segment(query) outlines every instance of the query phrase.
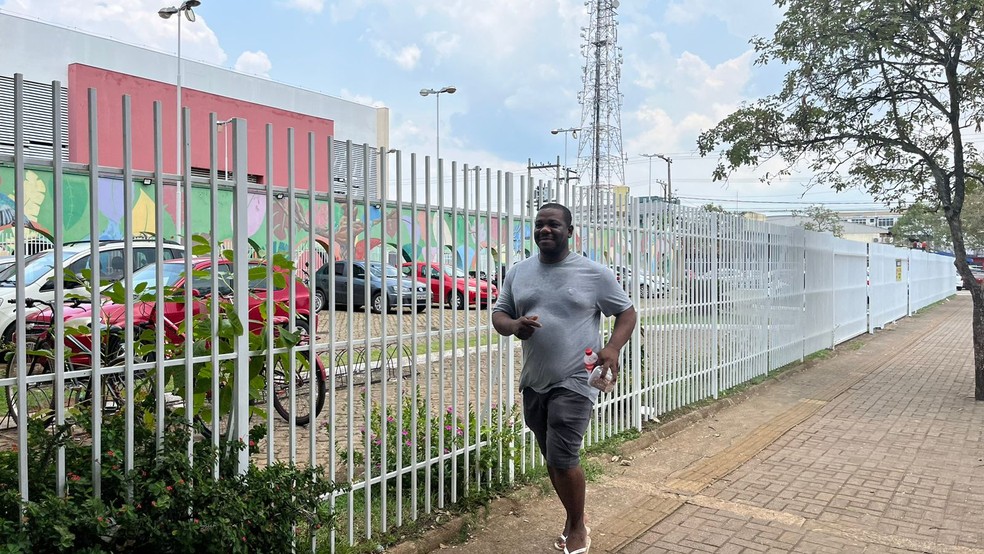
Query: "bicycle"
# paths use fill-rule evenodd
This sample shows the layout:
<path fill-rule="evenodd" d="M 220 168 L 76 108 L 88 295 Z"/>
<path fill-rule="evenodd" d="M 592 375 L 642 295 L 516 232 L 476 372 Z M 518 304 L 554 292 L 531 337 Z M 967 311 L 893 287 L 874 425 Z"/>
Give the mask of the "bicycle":
<path fill-rule="evenodd" d="M 54 411 L 63 393 L 65 406 L 69 408 L 90 405 L 93 395 L 91 374 L 93 353 L 91 335 L 66 333 L 65 371 L 71 376 L 81 371 L 82 376 L 67 378 L 62 391 L 55 391 L 54 378 L 29 381 L 27 390 L 30 417 L 47 410 L 46 423 L 54 418 Z M 111 414 L 122 408 L 126 397 L 125 371 L 128 366 L 123 352 L 124 327 L 109 324 L 106 329 L 101 352 L 102 366 L 110 371 L 105 377 L 102 399 L 103 413 Z M 26 299 L 26 306 L 33 308 L 40 304 L 49 309 L 29 316 L 30 334 L 26 339 L 31 345 L 27 359 L 27 376 L 52 373 L 54 342 L 51 320 L 53 304 L 36 299 Z M 274 408 L 284 420 L 290 421 L 290 379 L 282 356 L 277 356 L 273 362 Z M 307 425 L 311 418 L 310 393 L 310 371 L 294 371 L 295 405 L 294 423 L 299 426 Z M 325 369 L 317 356 L 315 414 L 319 414 L 323 408 L 326 391 Z M 19 419 L 16 385 L 6 389 L 7 408 L 15 422 Z M 309 324 L 306 319 L 296 319 L 294 332 L 300 337 L 295 346 L 307 345 Z M 66 304 L 70 312 L 64 315 L 66 320 L 85 317 L 84 312 L 91 314 L 91 310 L 77 311 L 86 301 L 75 299 Z M 164 316 L 165 334 L 181 343 L 185 337 L 179 325 Z M 156 333 L 156 317 L 153 308 L 143 322 L 135 325 L 137 338 L 145 329 Z M 163 398 L 170 408 L 181 408 L 185 402 L 178 391 L 166 391 Z M 150 386 L 147 371 L 134 372 L 134 381 L 139 386 Z M 196 415 L 196 423 L 204 436 L 211 436 L 211 427 L 202 417 Z M 14 359 L 7 366 L 7 377 L 16 377 L 20 369 Z M 137 363 L 155 361 L 156 353 L 150 353 L 130 360 Z M 281 328 L 285 318 L 274 318 Z M 306 359 L 308 352 L 301 350 L 300 354 Z M 250 403 L 255 404 L 261 402 L 261 396 Z"/>
<path fill-rule="evenodd" d="M 27 405 L 29 418 L 46 412 L 45 422 L 49 423 L 53 419 L 59 396 L 64 395 L 64 404 L 67 408 L 86 403 L 91 396 L 90 377 L 66 377 L 62 390 L 56 390 L 53 372 L 53 354 L 55 343 L 50 326 L 29 317 L 25 341 L 27 345 L 26 372 L 27 377 L 51 374 L 51 378 L 29 379 L 25 391 L 28 396 Z M 76 336 L 66 333 L 65 372 L 70 375 L 92 369 L 91 362 L 93 353 L 90 346 Z M 111 326 L 106 329 L 101 353 L 105 368 L 123 367 L 125 361 L 120 354 L 124 338 L 123 328 Z M 104 409 L 122 406 L 124 399 L 125 382 L 121 373 L 108 373 L 103 398 Z M 5 393 L 8 412 L 15 423 L 19 422 L 18 386 L 7 386 Z M 9 351 L 6 372 L 7 378 L 16 378 L 21 371 L 16 357 Z M 30 309 L 45 305 L 53 314 L 53 304 L 44 300 L 27 298 L 24 305 Z M 65 303 L 70 310 L 78 309 L 87 302 L 81 299 L 72 299 Z"/>

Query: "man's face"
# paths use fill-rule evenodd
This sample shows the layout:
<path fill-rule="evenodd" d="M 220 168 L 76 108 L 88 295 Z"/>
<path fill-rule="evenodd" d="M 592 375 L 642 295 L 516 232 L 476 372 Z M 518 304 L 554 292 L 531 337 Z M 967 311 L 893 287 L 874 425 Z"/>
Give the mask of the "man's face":
<path fill-rule="evenodd" d="M 534 240 L 541 251 L 550 254 L 563 253 L 567 248 L 572 229 L 565 220 L 563 211 L 556 208 L 545 208 L 538 211 L 534 224 Z"/>

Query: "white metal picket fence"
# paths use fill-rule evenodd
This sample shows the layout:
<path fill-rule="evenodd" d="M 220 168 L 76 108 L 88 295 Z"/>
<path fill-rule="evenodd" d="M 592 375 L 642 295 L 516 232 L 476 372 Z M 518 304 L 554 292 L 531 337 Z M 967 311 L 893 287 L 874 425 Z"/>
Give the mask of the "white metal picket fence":
<path fill-rule="evenodd" d="M 22 149 L 0 159 L 0 181 L 11 189 L 16 255 L 10 310 L 15 310 L 9 359 L 0 384 L 6 399 L 0 434 L 5 449 L 18 448 L 19 494 L 30 501 L 27 463 L 32 445 L 22 418 L 33 411 L 63 423 L 70 413 L 64 400 L 84 389 L 91 403 L 91 466 L 97 495 L 104 456 L 101 429 L 108 418 L 126 417 L 125 469 L 133 466 L 134 426 L 152 422 L 159 441 L 166 431 L 165 411 L 178 407 L 196 432 L 191 440 L 249 439 L 254 425 L 267 430 L 255 452 L 241 451 L 235 461 L 240 469 L 282 461 L 323 466 L 348 487 L 324 499 L 342 513 L 338 530 L 318 537 L 313 548 L 368 540 L 476 492 L 508 483 L 543 462 L 516 412 L 519 342 L 495 334 L 490 321 L 495 285 L 514 262 L 536 254 L 531 224 L 543 189 L 574 211 L 576 232 L 572 248 L 614 269 L 636 303 L 640 324 L 623 355 L 624 372 L 614 392 L 600 398 L 585 442 L 589 445 L 737 385 L 904 316 L 954 293 L 951 258 L 881 245 L 849 242 L 827 235 L 669 204 L 644 214 L 624 197 L 562 183 L 536 182 L 501 172 L 346 143 L 341 153 L 332 139 L 266 126 L 263 131 L 267 175 L 273 175 L 274 151 L 286 150 L 288 160 L 306 159 L 310 175 L 327 166 L 328 182 L 296 182 L 293 162 L 287 183 L 247 183 L 247 121 L 231 122 L 233 180 L 218 179 L 216 117 L 211 115 L 208 144 L 191 144 L 190 116 L 186 110 L 182 176 L 162 172 L 163 121 L 160 104 L 154 105 L 154 129 L 130 129 L 130 99 L 112 99 L 124 116 L 122 129 L 100 128 L 97 90 L 89 93 L 88 165 L 28 157 Z M 102 308 L 79 312 L 78 303 L 65 304 L 70 251 L 98 252 L 114 241 L 121 243 L 125 264 L 119 278 L 127 294 L 115 320 Z M 25 253 L 24 230 L 27 222 L 49 228 L 54 241 L 49 290 L 43 293 L 25 280 L 38 271 Z M 145 377 L 152 380 L 157 409 L 150 420 L 133 421 L 135 389 Z M 155 134 L 154 168 L 135 168 L 129 139 L 137 132 Z M 99 165 L 100 135 L 122 135 L 124 168 Z M 277 329 L 295 329 L 306 326 L 308 343 L 279 349 L 257 346 L 257 336 L 274 345 Z M 369 197 L 370 187 L 353 188 L 367 165 L 335 164 L 338 158 L 376 161 L 379 197 Z M 152 270 L 136 267 L 135 225 L 156 243 Z M 37 356 L 27 339 L 48 336 L 51 362 L 37 371 L 17 371 Z M 89 345 L 117 341 L 118 350 L 89 348 L 67 339 L 66 326 L 88 325 Z M 111 260 L 100 252 L 81 265 L 92 283 L 109 274 Z M 193 178 L 188 151 L 208 148 L 212 162 L 207 178 Z M 180 276 L 194 276 L 183 289 L 192 299 L 176 306 L 159 283 L 179 282 Z M 32 295 L 48 294 L 53 313 L 50 326 L 38 324 Z M 21 136 L 22 79 L 15 78 L 14 119 L 0 122 Z M 50 185 L 37 213 L 25 213 L 25 199 L 38 197 L 26 184 L 41 181 Z M 57 493 L 64 494 L 69 469 L 62 455 L 50 469 Z M 257 322 L 223 343 L 220 321 Z M 192 342 L 196 339 L 217 347 L 188 356 L 168 345 Z M 65 198 L 86 200 L 81 220 L 69 216 Z M 173 238 L 188 253 L 181 262 L 165 262 Z M 141 329 L 153 329 L 152 356 L 140 352 Z M 89 307 L 107 304 L 97 287 L 86 292 Z M 274 269 L 275 253 L 293 261 L 294 268 Z M 66 139 L 54 124 L 52 142 L 60 150 Z M 198 309 L 207 309 L 204 325 L 181 325 L 195 320 Z M 351 283 L 365 275 L 379 278 L 361 289 Z M 227 297 L 228 313 L 204 298 Z M 263 314 L 277 314 L 276 325 L 262 325 Z M 173 187 L 184 187 L 183 204 L 176 204 Z M 229 410 L 208 400 L 229 396 Z M 293 352 L 285 368 L 273 356 Z M 51 103 L 54 122 L 60 118 L 58 101 Z M 111 218 L 119 235 L 106 230 Z M 315 298 L 325 306 L 314 313 Z"/>

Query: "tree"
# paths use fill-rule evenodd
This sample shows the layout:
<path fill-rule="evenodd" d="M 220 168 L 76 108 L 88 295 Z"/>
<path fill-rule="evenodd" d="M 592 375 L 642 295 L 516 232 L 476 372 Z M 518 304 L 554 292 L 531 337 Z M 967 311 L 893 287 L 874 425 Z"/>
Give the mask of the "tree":
<path fill-rule="evenodd" d="M 813 181 L 831 184 L 835 189 L 862 188 L 883 202 L 899 204 L 907 200 L 939 205 L 950 231 L 956 267 L 970 287 L 973 303 L 973 337 L 975 356 L 975 399 L 984 400 L 984 293 L 967 266 L 963 215 L 967 185 L 981 182 L 979 153 L 964 135 L 980 131 L 984 117 L 984 24 L 981 0 L 775 0 L 785 15 L 772 37 L 752 39 L 762 65 L 776 60 L 789 68 L 779 92 L 743 106 L 700 136 L 697 144 L 702 156 L 723 148 L 713 178 L 724 179 L 737 168 L 776 159 L 783 161 L 782 175 L 796 167 L 810 170 Z"/>
<path fill-rule="evenodd" d="M 950 233 L 945 219 L 940 211 L 922 203 L 918 202 L 908 208 L 891 229 L 894 245 L 909 247 L 913 241 L 926 242 L 930 249 L 936 250 L 942 247 L 949 248 L 952 243 Z"/>
<path fill-rule="evenodd" d="M 723 207 L 717 204 L 711 203 L 706 203 L 699 208 L 707 212 L 714 213 L 724 213 L 727 211 Z"/>
<path fill-rule="evenodd" d="M 841 237 L 844 230 L 837 213 L 825 207 L 818 205 L 814 205 L 802 210 L 792 210 L 792 216 L 805 218 L 801 225 L 806 230 L 821 232 L 831 232 L 834 236 Z"/>

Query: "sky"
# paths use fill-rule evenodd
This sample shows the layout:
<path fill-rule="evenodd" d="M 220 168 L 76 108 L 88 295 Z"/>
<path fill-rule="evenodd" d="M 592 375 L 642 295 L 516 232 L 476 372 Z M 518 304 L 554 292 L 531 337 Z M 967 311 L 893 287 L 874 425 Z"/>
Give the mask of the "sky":
<path fill-rule="evenodd" d="M 182 24 L 182 57 L 246 73 L 333 96 L 390 109 L 390 147 L 423 155 L 434 153 L 439 123 L 441 158 L 525 175 L 529 159 L 535 164 L 566 163 L 576 168 L 577 141 L 549 130 L 584 126 L 577 94 L 583 89 L 582 28 L 589 24 L 584 0 L 202 0 L 195 22 Z M 773 215 L 821 203 L 838 212 L 884 208 L 860 190 L 836 193 L 819 184 L 807 189 L 808 175 L 794 174 L 779 183 L 763 184 L 758 178 L 778 166 L 741 170 L 725 183 L 710 181 L 717 156 L 702 158 L 696 153 L 696 138 L 742 104 L 777 91 L 784 68 L 754 65 L 756 56 L 748 41 L 756 36 L 771 36 L 782 15 L 771 0 L 623 0 L 618 10 L 618 43 L 623 53 L 621 126 L 626 182 L 634 196 L 659 195 L 667 175 L 667 162 L 641 155 L 660 153 L 672 158 L 672 190 L 684 205 L 714 204 Z M 172 5 L 172 0 L 0 0 L 1 10 L 173 54 L 177 53 L 177 24 L 157 16 L 158 9 Z M 439 122 L 434 97 L 420 97 L 419 89 L 455 86 L 455 94 L 441 94 Z M 551 179 L 553 171 L 533 171 L 534 178 Z"/>

